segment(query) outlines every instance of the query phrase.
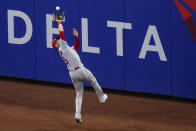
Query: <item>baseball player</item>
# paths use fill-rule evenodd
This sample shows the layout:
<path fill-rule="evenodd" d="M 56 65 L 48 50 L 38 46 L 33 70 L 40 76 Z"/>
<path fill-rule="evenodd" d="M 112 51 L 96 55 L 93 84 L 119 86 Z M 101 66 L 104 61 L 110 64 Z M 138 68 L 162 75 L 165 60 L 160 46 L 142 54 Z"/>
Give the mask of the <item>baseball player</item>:
<path fill-rule="evenodd" d="M 73 29 L 73 35 L 75 38 L 75 44 L 71 47 L 68 45 L 64 35 L 64 31 L 62 23 L 62 20 L 55 20 L 58 22 L 59 36 L 54 41 L 53 39 L 52 45 L 54 49 L 58 50 L 61 57 L 67 65 L 68 70 L 74 86 L 76 91 L 76 96 L 75 103 L 76 109 L 75 114 L 75 118 L 76 122 L 81 124 L 82 123 L 81 114 L 81 110 L 83 94 L 83 81 L 86 81 L 90 83 L 93 87 L 99 99 L 100 103 L 105 103 L 108 97 L 106 94 L 104 94 L 100 86 L 91 72 L 87 69 L 86 69 L 82 63 L 78 54 L 76 51 L 80 48 L 80 43 L 77 30 L 75 29 Z"/>

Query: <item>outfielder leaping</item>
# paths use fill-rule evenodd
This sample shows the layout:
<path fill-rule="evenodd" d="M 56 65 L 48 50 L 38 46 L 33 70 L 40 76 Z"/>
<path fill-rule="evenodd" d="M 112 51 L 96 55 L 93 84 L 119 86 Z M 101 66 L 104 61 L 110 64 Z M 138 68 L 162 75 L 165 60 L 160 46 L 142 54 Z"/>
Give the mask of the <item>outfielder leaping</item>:
<path fill-rule="evenodd" d="M 81 111 L 83 92 L 83 81 L 86 81 L 90 83 L 93 87 L 100 101 L 100 103 L 105 103 L 108 97 L 106 94 L 104 94 L 100 86 L 93 75 L 89 70 L 85 68 L 81 61 L 79 56 L 76 51 L 77 51 L 80 46 L 80 42 L 78 37 L 78 33 L 76 29 L 73 29 L 73 34 L 75 38 L 75 42 L 74 46 L 71 47 L 68 45 L 64 35 L 64 31 L 63 27 L 62 22 L 61 20 L 57 20 L 58 24 L 59 33 L 59 37 L 57 37 L 54 41 L 53 39 L 52 45 L 54 49 L 58 50 L 60 55 L 67 65 L 68 70 L 73 83 L 76 91 L 76 97 L 75 104 L 76 106 L 75 119 L 77 123 L 82 123 L 81 115 Z"/>

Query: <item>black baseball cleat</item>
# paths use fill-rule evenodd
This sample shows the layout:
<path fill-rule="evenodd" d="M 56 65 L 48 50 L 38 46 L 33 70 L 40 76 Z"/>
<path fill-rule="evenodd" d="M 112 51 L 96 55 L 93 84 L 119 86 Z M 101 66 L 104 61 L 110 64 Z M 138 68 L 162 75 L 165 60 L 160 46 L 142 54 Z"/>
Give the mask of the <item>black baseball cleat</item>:
<path fill-rule="evenodd" d="M 77 123 L 82 124 L 82 119 L 80 118 L 75 118 L 75 120 Z"/>

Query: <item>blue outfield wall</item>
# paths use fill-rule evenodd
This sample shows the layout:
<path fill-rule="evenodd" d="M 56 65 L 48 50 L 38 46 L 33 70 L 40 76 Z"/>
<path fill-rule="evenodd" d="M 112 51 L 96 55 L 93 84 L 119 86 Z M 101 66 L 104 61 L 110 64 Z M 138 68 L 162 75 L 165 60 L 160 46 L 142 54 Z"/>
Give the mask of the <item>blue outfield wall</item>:
<path fill-rule="evenodd" d="M 0 37 L 1 42 L 0 45 L 0 75 L 5 76 L 22 78 L 45 81 L 68 83 L 72 83 L 65 64 L 61 59 L 57 51 L 51 48 L 50 41 L 56 37 L 58 32 L 57 25 L 53 20 L 51 14 L 54 12 L 57 5 L 61 7 L 61 10 L 66 10 L 66 21 L 63 23 L 65 31 L 66 39 L 71 46 L 74 42 L 74 38 L 72 34 L 72 28 L 75 27 L 78 31 L 80 35 L 81 47 L 78 52 L 84 65 L 91 70 L 96 77 L 102 88 L 122 90 L 165 95 L 187 98 L 196 99 L 196 67 L 196 62 L 194 59 L 196 56 L 196 35 L 195 31 L 196 17 L 196 2 L 185 0 L 147 0 L 81 0 L 61 1 L 49 0 L 51 1 L 27 0 L 29 1 L 21 0 L 18 1 L 10 0 L 0 2 Z"/>

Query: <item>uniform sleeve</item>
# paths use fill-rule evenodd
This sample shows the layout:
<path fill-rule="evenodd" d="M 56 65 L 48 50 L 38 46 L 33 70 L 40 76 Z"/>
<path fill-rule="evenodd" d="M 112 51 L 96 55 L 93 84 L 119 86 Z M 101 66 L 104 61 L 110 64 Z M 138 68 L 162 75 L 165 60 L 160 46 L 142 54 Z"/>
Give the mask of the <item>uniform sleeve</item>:
<path fill-rule="evenodd" d="M 65 41 L 66 41 L 65 38 L 63 27 L 61 22 L 60 21 L 58 22 L 59 34 L 61 39 Z"/>
<path fill-rule="evenodd" d="M 75 37 L 75 40 L 74 49 L 77 50 L 80 48 L 80 41 L 78 37 Z"/>
<path fill-rule="evenodd" d="M 61 39 L 65 41 L 66 41 L 65 38 L 64 31 L 60 31 L 59 34 Z"/>

